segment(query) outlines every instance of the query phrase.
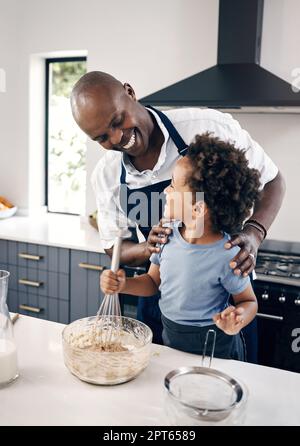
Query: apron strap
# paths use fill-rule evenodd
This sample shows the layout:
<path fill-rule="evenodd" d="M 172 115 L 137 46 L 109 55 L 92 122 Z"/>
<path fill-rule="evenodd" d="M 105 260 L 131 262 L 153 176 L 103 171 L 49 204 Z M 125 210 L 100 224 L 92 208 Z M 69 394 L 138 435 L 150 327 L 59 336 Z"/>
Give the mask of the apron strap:
<path fill-rule="evenodd" d="M 123 158 L 122 157 L 121 163 L 121 167 L 120 184 L 124 185 L 125 183 L 126 185 L 126 170 L 123 162 Z"/>
<path fill-rule="evenodd" d="M 151 109 L 152 110 L 156 113 L 157 113 L 167 130 L 168 130 L 169 134 L 176 146 L 180 155 L 184 156 L 186 151 L 187 151 L 188 146 L 185 142 L 172 123 L 169 119 L 164 113 L 157 109 L 149 105 L 145 106 Z"/>
<path fill-rule="evenodd" d="M 167 130 L 171 138 L 176 146 L 178 150 L 178 152 L 181 156 L 185 156 L 188 146 L 178 132 L 172 123 L 166 115 L 162 112 L 149 105 L 145 106 L 151 109 L 152 110 L 156 113 L 157 113 Z M 123 159 L 122 157 L 121 163 L 121 167 L 120 184 L 126 184 L 126 169 L 124 165 Z"/>

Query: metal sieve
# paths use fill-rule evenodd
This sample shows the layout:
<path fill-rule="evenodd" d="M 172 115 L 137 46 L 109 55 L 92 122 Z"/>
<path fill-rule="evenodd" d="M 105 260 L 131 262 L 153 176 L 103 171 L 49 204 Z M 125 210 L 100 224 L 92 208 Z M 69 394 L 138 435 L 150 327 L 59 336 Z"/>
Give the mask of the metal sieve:
<path fill-rule="evenodd" d="M 202 359 L 202 367 L 181 367 L 170 372 L 165 376 L 164 385 L 167 393 L 166 400 L 166 409 L 169 419 L 173 425 L 206 425 L 214 424 L 224 425 L 240 424 L 247 400 L 247 390 L 245 386 L 232 377 L 220 371 L 210 368 L 213 356 L 216 337 L 216 330 L 209 330 L 206 335 L 205 344 Z M 213 342 L 212 353 L 210 357 L 209 367 L 203 367 L 206 353 L 207 342 L 210 335 L 213 335 Z"/>

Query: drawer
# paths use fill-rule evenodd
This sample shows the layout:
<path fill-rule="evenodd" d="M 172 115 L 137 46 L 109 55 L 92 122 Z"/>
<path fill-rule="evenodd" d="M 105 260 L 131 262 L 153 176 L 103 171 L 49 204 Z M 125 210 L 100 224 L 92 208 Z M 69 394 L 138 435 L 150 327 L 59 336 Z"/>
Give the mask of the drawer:
<path fill-rule="evenodd" d="M 8 283 L 8 287 L 9 289 L 18 290 L 17 273 L 17 267 L 13 265 L 6 265 L 6 269 L 10 274 Z M 0 267 L 0 269 L 5 269 L 3 268 L 1 268 L 1 264 Z"/>
<path fill-rule="evenodd" d="M 110 268 L 111 260 L 108 255 L 91 252 L 72 250 L 71 253 L 71 266 L 73 269 L 75 261 L 75 266 L 79 267 L 81 270 L 92 271 L 97 271 L 101 273 L 102 269 Z"/>
<path fill-rule="evenodd" d="M 69 301 L 69 274 L 60 273 L 29 268 L 18 267 L 16 271 L 17 271 L 15 276 L 13 273 L 10 288 L 18 290 L 20 292 L 41 296 L 46 296 L 60 300 Z"/>
<path fill-rule="evenodd" d="M 32 244 L 20 242 L 8 241 L 7 244 L 7 264 L 22 267 L 35 268 L 41 270 L 69 274 L 69 250 L 64 248 L 60 248 L 43 245 Z"/>
<path fill-rule="evenodd" d="M 96 253 L 75 250 L 71 250 L 71 270 L 70 293 L 70 320 L 72 321 L 83 317 L 95 315 L 99 308 L 103 295 L 100 288 L 100 275 L 103 270 L 104 269 L 110 266 L 110 259 L 108 256 Z"/>
<path fill-rule="evenodd" d="M 8 271 L 8 265 L 3 263 L 0 263 L 0 270 L 3 270 Z"/>
<path fill-rule="evenodd" d="M 121 293 L 119 296 L 122 314 L 127 317 L 131 317 L 132 318 L 137 319 L 137 315 L 138 297 Z M 146 268 L 142 266 L 140 267 L 132 267 L 124 266 L 125 272 L 127 277 L 132 277 L 143 274 L 146 272 Z"/>
<path fill-rule="evenodd" d="M 8 263 L 8 242 L 5 240 L 0 240 L 0 264 L 5 265 Z"/>
<path fill-rule="evenodd" d="M 18 313 L 19 311 L 19 310 L 18 291 L 9 289 L 8 292 L 7 301 L 7 305 L 10 312 L 14 312 Z"/>
<path fill-rule="evenodd" d="M 14 296 L 15 300 L 14 305 L 16 305 L 16 298 L 18 302 L 18 312 L 25 315 L 42 319 L 68 324 L 69 322 L 69 303 L 66 301 L 35 295 L 28 293 L 19 292 L 17 297 Z"/>

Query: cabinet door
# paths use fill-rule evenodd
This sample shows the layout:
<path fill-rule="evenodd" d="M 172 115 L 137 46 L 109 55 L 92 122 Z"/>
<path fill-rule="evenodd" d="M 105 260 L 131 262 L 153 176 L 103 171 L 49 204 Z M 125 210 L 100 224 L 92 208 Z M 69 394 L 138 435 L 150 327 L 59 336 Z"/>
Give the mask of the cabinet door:
<path fill-rule="evenodd" d="M 2 269 L 6 270 L 8 261 L 8 244 L 6 240 L 0 240 L 0 269 Z"/>
<path fill-rule="evenodd" d="M 130 295 L 124 294 L 120 294 L 119 296 L 120 300 L 122 315 L 127 317 L 131 317 L 132 318 L 137 319 L 137 314 L 138 298 L 139 297 Z M 145 273 L 147 268 L 143 267 L 133 267 L 123 266 L 124 269 L 126 274 L 126 277 L 134 277 Z"/>
<path fill-rule="evenodd" d="M 10 312 L 13 312 L 18 313 L 19 311 L 18 296 L 18 292 L 14 290 L 10 289 L 8 289 L 7 305 Z"/>
<path fill-rule="evenodd" d="M 51 271 L 59 273 L 69 274 L 69 250 L 65 248 L 52 247 L 43 245 L 32 244 L 23 242 L 8 241 L 8 265 L 15 265 L 21 268 L 29 268 L 44 271 Z"/>
<path fill-rule="evenodd" d="M 8 241 L 4 240 L 0 240 L 0 270 L 9 271 L 10 275 L 8 285 L 8 290 L 7 303 L 9 311 L 16 312 L 18 311 L 18 300 L 17 291 L 10 291 L 17 289 L 16 282 L 16 267 L 8 265 Z"/>
<path fill-rule="evenodd" d="M 67 324 L 69 321 L 69 302 L 52 298 L 40 296 L 35 294 L 19 292 L 18 297 L 18 312 L 25 315 L 38 318 Z M 13 290 L 12 293 L 12 297 L 14 297 Z"/>
<path fill-rule="evenodd" d="M 108 256 L 96 253 L 75 250 L 71 250 L 71 256 L 70 305 L 70 320 L 73 321 L 84 317 L 96 315 L 100 304 L 103 298 L 103 294 L 100 288 L 100 275 L 104 268 L 108 267 L 110 264 L 110 260 Z"/>
<path fill-rule="evenodd" d="M 70 252 L 68 249 L 13 241 L 0 240 L 0 269 L 7 269 L 10 273 L 7 304 L 10 311 L 17 312 L 30 316 L 62 323 L 69 323 L 69 301 L 70 297 L 69 292 L 69 262 Z"/>

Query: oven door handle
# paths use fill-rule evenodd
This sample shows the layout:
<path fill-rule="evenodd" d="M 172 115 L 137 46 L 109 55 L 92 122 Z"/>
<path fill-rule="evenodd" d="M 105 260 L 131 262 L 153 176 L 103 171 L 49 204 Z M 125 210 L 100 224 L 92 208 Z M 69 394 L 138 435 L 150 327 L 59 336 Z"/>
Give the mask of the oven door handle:
<path fill-rule="evenodd" d="M 283 321 L 285 319 L 281 316 L 277 316 L 268 314 L 261 313 L 257 313 L 257 315 L 256 316 L 260 318 L 266 319 L 279 321 Z"/>

